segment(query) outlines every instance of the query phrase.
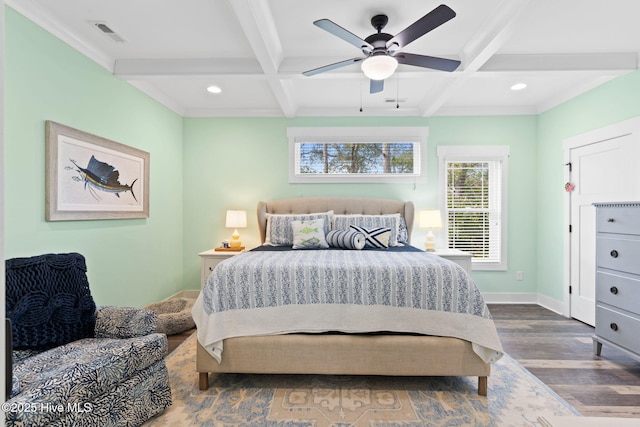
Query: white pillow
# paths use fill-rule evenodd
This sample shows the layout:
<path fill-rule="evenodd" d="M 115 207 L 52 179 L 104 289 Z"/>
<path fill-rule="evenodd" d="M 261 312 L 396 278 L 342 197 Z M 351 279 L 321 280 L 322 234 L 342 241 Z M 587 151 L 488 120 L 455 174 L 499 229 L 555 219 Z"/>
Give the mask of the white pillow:
<path fill-rule="evenodd" d="M 365 238 L 365 247 L 376 248 L 380 248 L 385 249 L 389 247 L 389 242 L 391 234 L 391 230 L 387 227 L 380 227 L 368 228 L 352 225 L 350 225 L 350 229 L 363 234 Z"/>
<path fill-rule="evenodd" d="M 329 246 L 325 237 L 324 225 L 325 223 L 324 219 L 312 219 L 314 220 L 291 221 L 293 240 L 293 249 L 309 249 L 328 248 Z"/>
<path fill-rule="evenodd" d="M 349 215 L 334 215 L 333 217 L 332 230 L 348 230 L 351 225 L 368 228 L 376 228 L 385 227 L 391 229 L 391 235 L 389 239 L 388 246 L 401 246 L 398 240 L 399 232 L 400 234 L 400 220 L 401 216 L 398 212 L 397 214 L 375 215 L 363 215 L 359 214 Z"/>
<path fill-rule="evenodd" d="M 293 245 L 293 235 L 291 225 L 292 221 L 299 221 L 317 219 L 324 219 L 324 233 L 326 234 L 329 230 L 333 214 L 333 210 L 321 213 L 301 214 L 266 214 L 266 233 L 264 245 L 277 246 L 289 246 Z"/>

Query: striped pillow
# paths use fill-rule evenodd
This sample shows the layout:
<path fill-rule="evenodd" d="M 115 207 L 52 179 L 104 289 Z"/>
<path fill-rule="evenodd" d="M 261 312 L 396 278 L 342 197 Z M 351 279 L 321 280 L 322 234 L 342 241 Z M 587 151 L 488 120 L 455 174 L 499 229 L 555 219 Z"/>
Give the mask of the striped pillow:
<path fill-rule="evenodd" d="M 326 239 L 330 247 L 345 249 L 351 249 L 360 250 L 364 248 L 366 241 L 364 234 L 353 230 L 333 230 L 326 234 Z"/>
<path fill-rule="evenodd" d="M 386 227 L 365 228 L 360 226 L 350 225 L 350 228 L 355 231 L 362 233 L 365 237 L 365 247 L 378 248 L 388 248 L 391 235 L 391 229 Z"/>

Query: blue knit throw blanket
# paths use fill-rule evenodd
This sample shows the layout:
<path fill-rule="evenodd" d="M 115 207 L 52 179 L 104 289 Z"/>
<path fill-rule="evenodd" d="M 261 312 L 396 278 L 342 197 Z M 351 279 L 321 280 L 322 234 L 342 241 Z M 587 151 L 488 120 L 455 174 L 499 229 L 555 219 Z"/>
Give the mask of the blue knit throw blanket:
<path fill-rule="evenodd" d="M 85 257 L 77 253 L 68 254 L 48 254 L 26 258 L 14 258 L 6 261 L 6 316 L 12 320 L 13 349 L 24 349 L 43 350 L 61 345 L 80 339 L 94 336 L 96 306 L 90 292 L 86 271 Z"/>

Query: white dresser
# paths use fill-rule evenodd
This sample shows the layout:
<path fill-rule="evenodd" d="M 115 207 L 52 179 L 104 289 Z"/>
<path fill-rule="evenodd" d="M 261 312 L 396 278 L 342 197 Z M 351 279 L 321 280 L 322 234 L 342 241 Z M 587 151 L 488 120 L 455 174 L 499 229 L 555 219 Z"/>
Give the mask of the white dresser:
<path fill-rule="evenodd" d="M 594 353 L 600 356 L 603 343 L 618 348 L 635 357 L 640 359 L 640 286 L 640 202 L 631 202 L 627 203 L 608 203 L 596 204 L 596 323 L 594 341 Z"/>

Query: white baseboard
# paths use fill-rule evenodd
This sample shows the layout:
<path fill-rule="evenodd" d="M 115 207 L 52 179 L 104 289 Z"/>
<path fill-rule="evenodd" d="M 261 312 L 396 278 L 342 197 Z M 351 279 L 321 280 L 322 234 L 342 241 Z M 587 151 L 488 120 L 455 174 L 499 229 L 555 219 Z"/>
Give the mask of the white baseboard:
<path fill-rule="evenodd" d="M 567 316 L 564 312 L 564 302 L 556 300 L 546 296 L 534 293 L 482 293 L 486 303 L 491 304 L 536 304 L 562 315 Z"/>
<path fill-rule="evenodd" d="M 538 300 L 538 295 L 534 293 L 482 293 L 486 303 L 491 304 L 537 304 Z"/>
<path fill-rule="evenodd" d="M 196 299 L 198 296 L 200 291 L 198 290 L 182 290 L 173 295 L 170 296 L 166 298 L 165 297 L 165 301 L 170 299 L 177 298 L 185 298 Z"/>

